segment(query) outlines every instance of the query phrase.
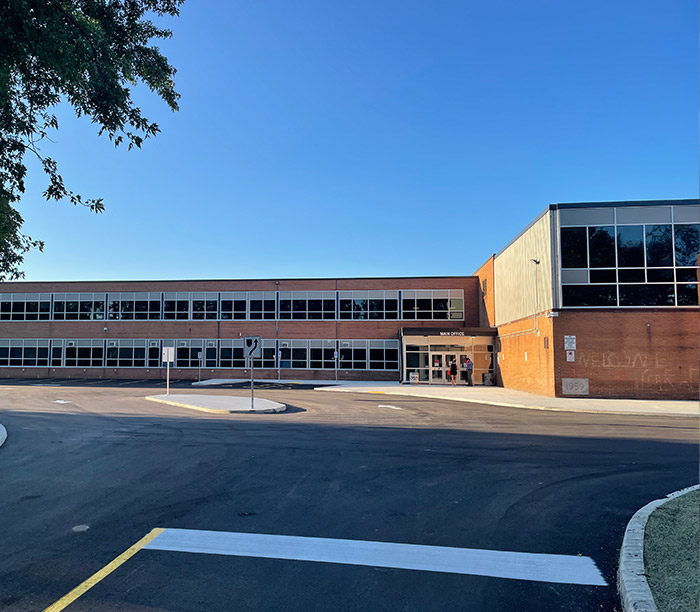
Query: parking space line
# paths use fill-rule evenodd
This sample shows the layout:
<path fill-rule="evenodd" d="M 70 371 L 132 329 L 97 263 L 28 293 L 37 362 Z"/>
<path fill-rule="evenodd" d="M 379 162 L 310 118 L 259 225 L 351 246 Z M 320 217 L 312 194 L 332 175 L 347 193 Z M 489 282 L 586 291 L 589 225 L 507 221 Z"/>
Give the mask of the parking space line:
<path fill-rule="evenodd" d="M 58 612 L 65 609 L 69 605 L 111 573 L 115 570 L 164 531 L 162 528 L 156 528 L 109 563 L 59 600 L 44 610 L 44 612 Z"/>
<path fill-rule="evenodd" d="M 447 547 L 355 540 L 179 529 L 165 529 L 159 536 L 152 539 L 143 549 L 180 552 L 309 561 L 474 575 L 554 583 L 608 586 L 592 558 L 580 556 Z"/>

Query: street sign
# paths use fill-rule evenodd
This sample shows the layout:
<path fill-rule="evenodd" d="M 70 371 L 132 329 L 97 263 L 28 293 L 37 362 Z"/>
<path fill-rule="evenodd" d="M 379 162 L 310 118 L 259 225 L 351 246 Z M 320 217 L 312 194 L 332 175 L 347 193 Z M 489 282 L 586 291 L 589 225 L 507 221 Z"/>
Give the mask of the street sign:
<path fill-rule="evenodd" d="M 244 337 L 244 352 L 246 357 L 253 358 L 262 358 L 262 344 L 260 336 L 254 336 L 250 337 Z"/>
<path fill-rule="evenodd" d="M 200 361 L 202 358 L 202 353 L 200 350 L 197 354 L 197 357 Z"/>
<path fill-rule="evenodd" d="M 574 362 L 575 360 L 575 351 L 573 350 L 567 350 L 566 353 L 566 358 L 567 362 Z"/>
<path fill-rule="evenodd" d="M 170 363 L 174 362 L 174 347 L 163 347 L 162 352 L 162 363 Z"/>
<path fill-rule="evenodd" d="M 576 336 L 574 335 L 565 335 L 564 338 L 564 346 L 565 350 L 576 350 Z"/>

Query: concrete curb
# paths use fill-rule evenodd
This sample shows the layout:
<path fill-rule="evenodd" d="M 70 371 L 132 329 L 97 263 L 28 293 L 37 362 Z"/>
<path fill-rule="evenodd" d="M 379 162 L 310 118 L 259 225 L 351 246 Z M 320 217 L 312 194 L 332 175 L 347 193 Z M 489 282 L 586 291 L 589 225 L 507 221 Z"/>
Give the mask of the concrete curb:
<path fill-rule="evenodd" d="M 546 406 L 512 403 L 514 402 L 501 402 L 471 398 L 438 396 L 429 394 L 409 393 L 397 391 L 359 390 L 353 388 L 319 387 L 313 391 L 381 394 L 449 401 L 453 401 L 495 406 L 544 411 L 588 413 L 597 414 L 626 415 L 660 416 L 667 417 L 694 417 L 698 415 L 678 412 L 656 412 L 636 410 L 626 410 L 581 408 Z"/>
<path fill-rule="evenodd" d="M 7 438 L 7 431 L 5 427 L 1 424 L 0 425 L 0 447 L 4 444 Z"/>
<path fill-rule="evenodd" d="M 153 397 L 145 397 L 146 400 L 184 408 L 215 414 L 241 414 L 274 413 L 279 413 L 285 411 L 287 407 L 285 404 L 281 404 L 274 402 L 279 407 L 275 407 L 267 409 L 245 410 L 229 410 L 208 408 L 180 402 L 171 401 Z"/>
<path fill-rule="evenodd" d="M 659 612 L 647 581 L 644 563 L 644 540 L 645 528 L 649 517 L 654 510 L 673 499 L 700 488 L 700 485 L 694 485 L 669 494 L 664 498 L 653 501 L 637 511 L 629 522 L 626 529 L 621 550 L 618 574 L 618 589 L 621 599 L 623 612 Z"/>

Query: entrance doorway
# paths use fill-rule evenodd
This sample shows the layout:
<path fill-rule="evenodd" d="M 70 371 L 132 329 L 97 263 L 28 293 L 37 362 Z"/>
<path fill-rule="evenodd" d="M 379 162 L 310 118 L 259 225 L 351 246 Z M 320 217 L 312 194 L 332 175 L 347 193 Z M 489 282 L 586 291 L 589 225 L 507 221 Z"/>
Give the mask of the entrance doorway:
<path fill-rule="evenodd" d="M 466 370 L 466 360 L 469 354 L 460 352 L 440 353 L 430 353 L 431 360 L 430 377 L 429 382 L 433 384 L 452 384 L 449 373 L 452 362 L 455 361 L 458 367 L 457 384 L 466 385 L 467 381 Z"/>

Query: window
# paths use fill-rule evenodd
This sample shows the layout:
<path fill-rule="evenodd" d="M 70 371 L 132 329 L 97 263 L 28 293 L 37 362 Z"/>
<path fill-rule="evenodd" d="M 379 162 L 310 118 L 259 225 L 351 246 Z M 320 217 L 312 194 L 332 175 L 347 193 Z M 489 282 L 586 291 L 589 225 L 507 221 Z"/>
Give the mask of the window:
<path fill-rule="evenodd" d="M 29 320 L 49 320 L 51 307 L 51 294 L 25 293 L 10 293 L 6 294 L 0 294 L 0 320 L 13 320 L 18 321 Z"/>
<path fill-rule="evenodd" d="M 216 320 L 218 317 L 218 293 L 210 292 L 196 292 L 192 294 L 192 319 L 197 320 Z"/>
<path fill-rule="evenodd" d="M 276 292 L 272 291 L 267 292 L 248 292 L 249 314 L 249 319 L 254 320 L 276 320 Z"/>
<path fill-rule="evenodd" d="M 84 368 L 93 367 L 103 367 L 104 347 L 104 340 L 78 339 L 74 340 L 52 341 L 52 343 L 63 342 L 64 367 L 80 367 Z"/>
<path fill-rule="evenodd" d="M 199 340 L 190 339 L 186 340 L 175 340 L 175 367 L 180 368 L 196 368 L 200 366 L 199 354 L 204 352 L 204 340 Z"/>
<path fill-rule="evenodd" d="M 617 233 L 618 267 L 641 267 L 645 266 L 644 255 L 643 226 L 639 225 L 633 226 L 617 226 Z"/>
<path fill-rule="evenodd" d="M 566 227 L 561 229 L 561 268 L 584 268 L 588 267 L 586 229 L 585 227 Z"/>
<path fill-rule="evenodd" d="M 270 369 L 276 368 L 276 341 L 273 339 L 262 339 L 262 357 L 253 360 L 253 365 L 255 368 Z"/>
<path fill-rule="evenodd" d="M 662 225 L 645 225 L 646 247 L 646 254 L 647 266 L 652 267 L 664 267 L 673 265 L 673 252 L 672 227 L 669 223 Z"/>
<path fill-rule="evenodd" d="M 398 370 L 398 355 L 399 351 L 397 341 L 369 340 L 369 369 L 374 370 Z"/>
<path fill-rule="evenodd" d="M 616 220 L 618 224 L 591 226 L 562 227 L 560 231 L 562 303 L 563 307 L 664 307 L 697 305 L 697 295 L 693 293 L 694 284 L 698 282 L 697 256 L 700 245 L 700 223 L 670 223 L 673 214 L 669 207 L 629 208 L 617 207 L 614 215 L 608 215 L 608 222 Z M 684 211 L 682 215 L 674 208 L 678 219 L 689 220 L 693 218 Z M 582 231 L 587 232 L 588 244 L 582 244 Z M 637 221 L 641 224 L 624 225 L 619 222 Z M 584 217 L 580 214 L 575 221 L 580 222 Z"/>
<path fill-rule="evenodd" d="M 310 340 L 309 353 L 309 367 L 312 369 L 335 369 L 335 360 L 336 342 L 333 340 Z"/>
<path fill-rule="evenodd" d="M 676 266 L 697 266 L 698 262 L 698 254 L 700 239 L 700 224 L 678 224 L 674 226 L 675 234 L 675 254 Z"/>
<path fill-rule="evenodd" d="M 399 290 L 392 291 L 339 291 L 339 319 L 365 320 L 394 320 L 398 319 Z"/>
<path fill-rule="evenodd" d="M 444 319 L 459 320 L 464 320 L 464 306 L 463 290 L 406 290 L 402 291 L 402 318 L 409 320 L 415 319 L 422 320 L 440 320 Z"/>
<path fill-rule="evenodd" d="M 159 320 L 161 317 L 161 293 L 137 292 L 108 293 L 108 319 L 113 320 Z"/>
<path fill-rule="evenodd" d="M 221 292 L 221 320 L 245 320 L 247 317 L 247 296 L 246 292 Z"/>
<path fill-rule="evenodd" d="M 190 294 L 187 292 L 167 292 L 163 294 L 163 319 L 168 320 L 186 320 L 190 319 Z"/>
<path fill-rule="evenodd" d="M 339 347 L 340 369 L 357 369 L 364 370 L 368 369 L 368 353 L 366 340 L 340 340 Z"/>
<path fill-rule="evenodd" d="M 285 320 L 334 320 L 336 317 L 336 296 L 334 291 L 318 291 L 312 292 L 295 291 L 291 292 L 279 292 L 279 318 Z"/>
<path fill-rule="evenodd" d="M 37 339 L 6 339 L 0 341 L 0 366 L 21 367 L 46 367 L 49 363 L 49 340 L 45 339 L 41 340 Z"/>
<path fill-rule="evenodd" d="M 679 306 L 698 306 L 698 284 L 680 284 L 676 286 L 677 288 L 677 298 Z"/>
<path fill-rule="evenodd" d="M 54 320 L 103 320 L 105 317 L 105 303 L 106 297 L 104 293 L 58 293 L 54 295 Z"/>
<path fill-rule="evenodd" d="M 617 306 L 617 294 L 615 285 L 565 285 L 562 287 L 563 301 L 563 306 L 576 306 L 580 307 L 591 306 Z"/>
<path fill-rule="evenodd" d="M 675 303 L 675 298 L 674 285 L 650 284 L 624 285 L 621 284 L 619 288 L 621 306 L 673 306 Z"/>
<path fill-rule="evenodd" d="M 137 367 L 142 368 L 146 367 L 148 350 L 148 341 L 144 340 L 136 340 L 121 339 L 117 340 L 107 340 L 107 344 L 105 362 L 105 367 L 124 368 L 130 368 Z"/>
<path fill-rule="evenodd" d="M 588 227 L 589 240 L 590 268 L 613 268 L 616 266 L 615 257 L 615 230 L 614 226 L 605 226 L 595 227 Z M 587 267 L 585 264 L 580 267 Z"/>
<path fill-rule="evenodd" d="M 220 340 L 220 352 L 219 359 L 221 368 L 237 368 L 242 369 L 246 367 L 246 362 L 244 354 L 243 338 L 234 340 L 230 339 Z"/>

